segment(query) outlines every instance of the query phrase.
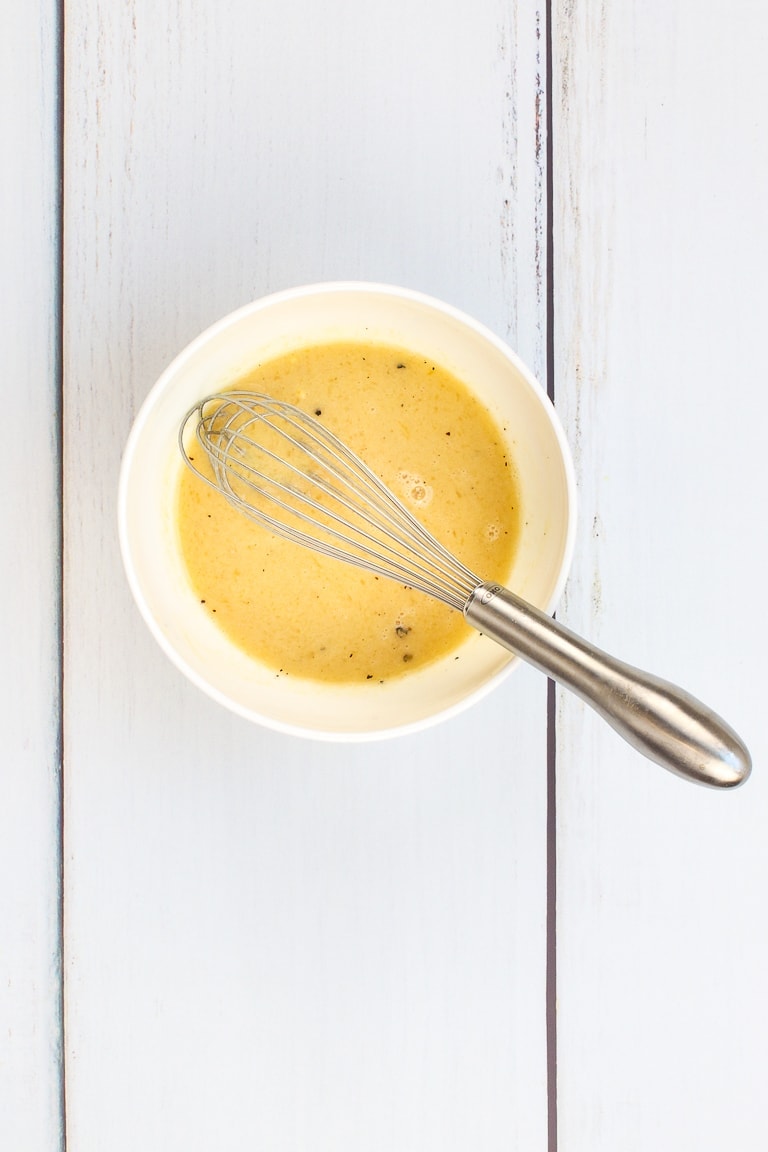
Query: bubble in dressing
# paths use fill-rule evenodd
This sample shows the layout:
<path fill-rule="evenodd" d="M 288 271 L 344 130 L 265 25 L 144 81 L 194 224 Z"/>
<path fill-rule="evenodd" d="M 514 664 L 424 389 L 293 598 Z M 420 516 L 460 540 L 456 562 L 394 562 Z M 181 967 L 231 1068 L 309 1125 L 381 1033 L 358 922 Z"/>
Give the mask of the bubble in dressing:
<path fill-rule="evenodd" d="M 431 503 L 433 496 L 433 488 L 418 476 L 402 469 L 398 474 L 398 479 L 402 494 L 409 503 L 420 508 L 425 508 Z"/>

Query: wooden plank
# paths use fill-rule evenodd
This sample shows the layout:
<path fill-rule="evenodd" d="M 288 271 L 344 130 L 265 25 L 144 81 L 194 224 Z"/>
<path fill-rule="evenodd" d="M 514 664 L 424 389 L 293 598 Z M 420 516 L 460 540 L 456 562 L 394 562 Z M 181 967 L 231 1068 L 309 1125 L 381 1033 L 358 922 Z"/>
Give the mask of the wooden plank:
<path fill-rule="evenodd" d="M 610 650 L 685 685 L 728 717 L 751 746 L 756 771 L 743 789 L 728 795 L 695 788 L 641 761 L 571 699 L 560 699 L 558 733 L 558 1032 L 560 1150 L 763 1150 L 768 1143 L 764 1096 L 768 950 L 764 887 L 768 868 L 765 700 L 767 627 L 758 602 L 768 579 L 765 525 L 763 339 L 768 251 L 764 215 L 768 176 L 766 21 L 764 10 L 747 0 L 701 5 L 688 0 L 680 5 L 556 3 L 554 135 L 557 401 L 576 452 L 581 498 L 581 530 L 563 618 Z"/>
<path fill-rule="evenodd" d="M 428 291 L 468 310 L 509 338 L 539 371 L 544 349 L 540 8 L 488 1 L 439 9 L 423 0 L 359 7 L 334 0 L 322 10 L 280 3 L 189 6 L 72 0 L 67 7 L 66 361 L 67 519 L 66 750 L 67 1111 L 69 1152 L 147 1147 L 382 1148 L 542 1147 L 546 1140 L 545 959 L 546 827 L 546 685 L 522 670 L 492 697 L 439 730 L 373 747 L 323 747 L 260 730 L 225 713 L 180 679 L 142 627 L 122 577 L 114 524 L 118 460 L 136 408 L 165 364 L 199 330 L 240 303 L 289 284 L 339 278 L 385 280 Z"/>
<path fill-rule="evenodd" d="M 3 639 L 0 710 L 3 750 L 0 777 L 0 1147 L 41 1152 L 59 1148 L 61 1134 L 58 827 L 59 803 L 58 742 L 59 468 L 57 434 L 58 253 L 57 208 L 57 31 L 56 4 L 35 3 L 9 7 L 5 14 L 0 79 L 0 149 L 4 158 L 0 194 L 0 277 L 3 305 L 0 321 L 5 415 L 12 420 L 0 460 L 2 563 L 0 567 L 0 633 Z"/>

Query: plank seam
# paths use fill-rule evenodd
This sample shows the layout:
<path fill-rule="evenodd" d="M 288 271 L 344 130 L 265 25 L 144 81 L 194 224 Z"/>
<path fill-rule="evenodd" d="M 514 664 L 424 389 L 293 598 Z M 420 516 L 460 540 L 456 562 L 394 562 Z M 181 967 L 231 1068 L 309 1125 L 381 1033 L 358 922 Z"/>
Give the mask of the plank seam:
<path fill-rule="evenodd" d="M 557 759 L 556 718 L 557 693 L 554 681 L 547 680 L 547 743 L 546 872 L 546 992 L 547 1110 L 547 1152 L 558 1152 L 557 1058 L 557 917 L 556 913 L 557 861 L 556 763 Z M 545 150 L 546 180 L 545 184 L 546 244 L 546 385 L 548 398 L 555 404 L 555 356 L 554 237 L 553 40 L 552 30 L 553 16 L 553 0 L 545 0 L 545 118 L 546 146 Z"/>
<path fill-rule="evenodd" d="M 56 0 L 54 22 L 56 53 L 56 119 L 54 168 L 56 175 L 54 295 L 54 362 L 56 417 L 55 432 L 56 440 L 58 504 L 56 525 L 58 566 L 57 636 L 58 660 L 56 693 L 57 705 L 56 761 L 58 772 L 57 882 L 58 886 L 57 903 L 58 1002 L 59 1130 L 58 1146 L 61 1152 L 66 1152 L 67 1139 L 66 1108 L 65 981 L 64 923 L 65 905 L 64 882 L 65 860 L 64 821 L 64 673 L 65 665 L 64 642 L 65 519 L 64 498 L 64 265 L 65 257 L 64 242 L 65 100 L 64 37 L 66 0 Z"/>

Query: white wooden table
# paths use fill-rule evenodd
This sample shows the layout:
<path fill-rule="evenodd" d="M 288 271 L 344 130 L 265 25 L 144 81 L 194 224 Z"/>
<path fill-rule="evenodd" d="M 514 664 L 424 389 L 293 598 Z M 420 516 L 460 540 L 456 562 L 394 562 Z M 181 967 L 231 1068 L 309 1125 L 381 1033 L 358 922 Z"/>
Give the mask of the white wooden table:
<path fill-rule="evenodd" d="M 756 0 L 633 0 L 308 2 L 5 0 L 2 43 L 2 330 L 4 407 L 0 821 L 0 1147 L 6 1152 L 177 1150 L 524 1150 L 528 1152 L 761 1152 L 768 1147 L 765 1090 L 768 1028 L 766 628 L 766 306 L 768 302 L 768 14 Z M 200 330 L 241 303 L 289 285 L 341 278 L 385 281 L 424 290 L 468 311 L 510 342 L 552 391 L 574 451 L 581 500 L 577 555 L 559 617 L 612 651 L 684 684 L 727 716 L 751 746 L 756 770 L 743 790 L 722 794 L 689 786 L 640 759 L 579 705 L 524 668 L 474 710 L 428 733 L 373 747 L 326 747 L 260 730 L 221 710 L 175 673 L 141 624 L 124 581 L 116 540 L 115 499 L 120 453 L 137 407 L 166 363 Z"/>

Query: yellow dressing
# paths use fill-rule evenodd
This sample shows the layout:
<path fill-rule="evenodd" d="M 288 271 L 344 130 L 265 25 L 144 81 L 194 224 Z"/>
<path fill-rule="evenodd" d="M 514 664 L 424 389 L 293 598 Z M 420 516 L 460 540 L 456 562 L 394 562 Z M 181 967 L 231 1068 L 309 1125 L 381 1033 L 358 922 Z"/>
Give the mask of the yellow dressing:
<path fill-rule="evenodd" d="M 385 345 L 338 343 L 303 348 L 259 365 L 231 385 L 293 403 L 315 416 L 354 450 L 446 547 L 483 580 L 506 581 L 519 534 L 520 514 L 516 476 L 499 431 L 490 414 L 451 373 L 418 355 Z M 228 505 L 222 496 L 185 468 L 180 471 L 177 505 L 179 541 L 192 586 L 203 607 L 236 645 L 280 674 L 335 682 L 356 681 L 379 683 L 431 662 L 455 650 L 471 631 L 460 613 L 427 596 L 270 534 Z"/>

